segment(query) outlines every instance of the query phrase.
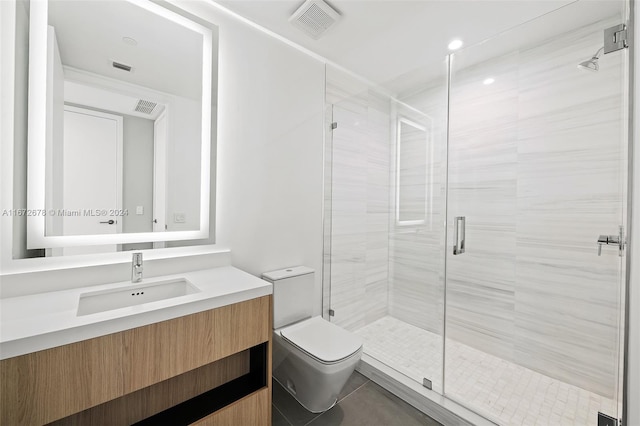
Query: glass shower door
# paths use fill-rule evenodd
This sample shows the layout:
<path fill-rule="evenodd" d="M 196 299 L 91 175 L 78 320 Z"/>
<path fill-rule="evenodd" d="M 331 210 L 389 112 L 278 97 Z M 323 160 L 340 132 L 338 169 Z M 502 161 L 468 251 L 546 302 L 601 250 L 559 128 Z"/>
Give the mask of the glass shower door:
<path fill-rule="evenodd" d="M 446 147 L 446 74 L 444 70 L 428 83 L 407 92 L 412 94 L 399 100 L 327 66 L 326 96 L 325 195 L 325 316 L 332 322 L 363 338 L 365 359 L 384 365 L 432 390 L 442 392 L 444 268 L 445 172 L 444 154 Z"/>
<path fill-rule="evenodd" d="M 445 395 L 500 424 L 558 424 L 597 425 L 598 412 L 619 419 L 619 365 L 624 251 L 615 243 L 625 222 L 627 165 L 627 50 L 600 55 L 597 72 L 580 70 L 577 65 L 592 58 L 602 46 L 604 29 L 624 22 L 623 2 L 600 4 L 576 2 L 497 38 L 452 55 L 450 74 L 450 124 L 448 164 L 448 237 L 446 275 Z M 545 34 L 546 38 L 532 39 L 530 34 Z"/>

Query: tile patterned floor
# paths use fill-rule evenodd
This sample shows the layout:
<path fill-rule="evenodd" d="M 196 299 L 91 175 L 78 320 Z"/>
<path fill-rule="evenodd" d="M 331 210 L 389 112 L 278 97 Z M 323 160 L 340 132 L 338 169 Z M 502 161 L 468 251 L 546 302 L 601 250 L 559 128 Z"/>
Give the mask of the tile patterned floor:
<path fill-rule="evenodd" d="M 616 407 L 613 400 L 565 383 L 454 341 L 447 340 L 447 365 L 456 366 L 447 370 L 447 395 L 457 400 L 500 424 L 507 425 L 573 425 L 578 426 L 597 425 L 597 411 L 611 415 Z M 355 331 L 363 338 L 366 353 L 420 383 L 425 376 L 433 381 L 433 390 L 442 391 L 442 337 L 388 316 Z"/>
<path fill-rule="evenodd" d="M 319 414 L 310 413 L 303 407 L 280 385 L 275 380 L 273 384 L 272 426 L 332 426 L 336 425 L 351 426 L 443 426 L 438 423 L 357 372 L 354 372 L 339 397 L 337 404 L 325 413 Z"/>
<path fill-rule="evenodd" d="M 432 381 L 432 389 L 438 392 L 442 392 L 442 337 L 389 316 L 386 316 L 354 332 L 364 339 L 364 349 L 367 354 L 386 364 L 407 376 L 421 383 L 425 377 Z"/>

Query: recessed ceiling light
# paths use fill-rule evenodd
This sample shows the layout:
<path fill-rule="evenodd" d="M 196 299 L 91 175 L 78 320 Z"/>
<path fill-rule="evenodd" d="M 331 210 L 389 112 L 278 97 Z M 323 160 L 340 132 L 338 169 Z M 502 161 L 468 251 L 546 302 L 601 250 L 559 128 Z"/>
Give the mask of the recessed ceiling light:
<path fill-rule="evenodd" d="M 449 50 L 456 50 L 462 47 L 463 43 L 461 40 L 457 39 L 453 40 L 448 44 L 448 46 Z"/>
<path fill-rule="evenodd" d="M 135 46 L 139 43 L 134 38 L 128 37 L 122 37 L 122 40 L 125 44 L 133 46 Z"/>
<path fill-rule="evenodd" d="M 489 85 L 495 82 L 495 79 L 493 78 L 486 78 L 483 82 L 484 85 Z"/>

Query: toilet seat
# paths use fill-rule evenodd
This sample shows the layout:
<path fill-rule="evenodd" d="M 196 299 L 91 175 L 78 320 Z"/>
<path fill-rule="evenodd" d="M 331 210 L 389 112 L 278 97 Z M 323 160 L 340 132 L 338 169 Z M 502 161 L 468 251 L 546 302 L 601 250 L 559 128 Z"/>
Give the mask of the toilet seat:
<path fill-rule="evenodd" d="M 281 336 L 288 342 L 317 360 L 322 363 L 327 364 L 334 364 L 350 357 L 360 350 L 363 343 L 361 339 L 356 335 L 345 330 L 319 317 L 314 317 L 286 327 L 280 330 Z"/>

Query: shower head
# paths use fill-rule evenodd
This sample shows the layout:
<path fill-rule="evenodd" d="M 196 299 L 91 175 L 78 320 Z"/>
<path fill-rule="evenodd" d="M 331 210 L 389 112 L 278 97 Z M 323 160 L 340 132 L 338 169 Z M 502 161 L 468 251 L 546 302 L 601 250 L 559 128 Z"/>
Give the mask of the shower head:
<path fill-rule="evenodd" d="M 586 61 L 584 61 L 578 64 L 578 69 L 586 70 L 590 71 L 594 71 L 594 72 L 599 70 L 599 65 L 598 61 L 600 55 L 604 49 L 604 47 L 602 47 L 594 54 L 592 58 Z"/>
<path fill-rule="evenodd" d="M 599 69 L 598 58 L 593 58 L 591 59 L 580 63 L 578 66 L 579 69 L 591 71 L 598 71 Z"/>

